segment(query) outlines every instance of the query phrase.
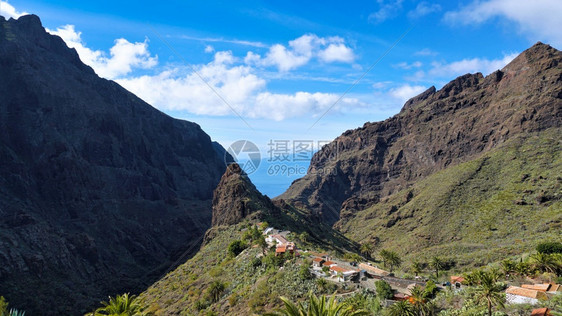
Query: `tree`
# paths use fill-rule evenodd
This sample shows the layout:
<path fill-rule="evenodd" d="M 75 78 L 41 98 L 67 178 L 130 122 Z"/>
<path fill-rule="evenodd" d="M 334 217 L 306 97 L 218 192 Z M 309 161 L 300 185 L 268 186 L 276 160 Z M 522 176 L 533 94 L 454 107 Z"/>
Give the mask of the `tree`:
<path fill-rule="evenodd" d="M 318 278 L 316 281 L 316 283 L 321 292 L 325 292 L 327 289 L 328 285 L 327 281 L 323 278 Z"/>
<path fill-rule="evenodd" d="M 557 274 L 562 270 L 562 264 L 558 258 L 557 254 L 537 253 L 530 256 L 530 258 L 534 268 L 542 272 L 552 273 Z"/>
<path fill-rule="evenodd" d="M 302 264 L 299 269 L 298 275 L 301 280 L 307 280 L 311 278 L 311 274 L 309 269 L 307 265 L 306 264 Z"/>
<path fill-rule="evenodd" d="M 401 265 L 402 261 L 398 254 L 396 252 L 387 250 L 381 250 L 380 253 L 381 258 L 383 259 L 383 263 L 385 267 L 385 268 L 389 265 L 391 273 L 393 271 L 394 267 L 398 267 Z"/>
<path fill-rule="evenodd" d="M 128 293 L 121 295 L 117 295 L 114 297 L 109 297 L 109 301 L 100 303 L 104 306 L 99 308 L 93 313 L 88 315 L 98 316 L 99 315 L 122 316 L 136 316 L 141 314 L 141 307 L 135 295 L 131 295 Z"/>
<path fill-rule="evenodd" d="M 431 261 L 431 267 L 435 270 L 436 274 L 436 278 L 439 278 L 439 271 L 443 269 L 444 265 L 443 260 L 438 257 L 433 257 Z"/>
<path fill-rule="evenodd" d="M 241 240 L 236 240 L 232 242 L 231 242 L 228 247 L 228 252 L 231 257 L 235 257 L 243 251 L 247 246 L 245 242 Z"/>
<path fill-rule="evenodd" d="M 390 306 L 386 311 L 386 315 L 391 316 L 416 316 L 416 313 L 413 306 L 410 302 L 406 301 L 398 301 Z"/>
<path fill-rule="evenodd" d="M 305 231 L 298 235 L 300 236 L 298 237 L 301 242 L 306 243 L 309 241 L 309 237 L 310 237 L 308 233 Z"/>
<path fill-rule="evenodd" d="M 433 311 L 431 304 L 427 303 L 429 302 L 427 294 L 421 286 L 417 285 L 411 289 L 411 292 L 409 300 L 410 304 L 411 303 L 416 314 L 420 316 L 424 316 L 431 315 Z"/>
<path fill-rule="evenodd" d="M 281 297 L 284 307 L 277 312 L 264 314 L 270 316 L 326 316 L 353 316 L 370 315 L 369 311 L 361 309 L 357 310 L 351 305 L 344 303 L 338 303 L 334 294 L 328 301 L 325 296 L 318 297 L 310 292 L 307 304 L 303 304 L 302 302 L 294 303 L 285 297 Z"/>
<path fill-rule="evenodd" d="M 265 253 L 267 249 L 268 245 L 266 241 L 264 236 L 262 235 L 260 235 L 260 236 L 256 242 L 259 247 L 261 248 L 262 252 L 262 254 L 266 254 Z"/>
<path fill-rule="evenodd" d="M 376 280 L 375 283 L 376 296 L 381 300 L 389 299 L 393 297 L 393 293 L 392 289 L 388 283 L 386 281 L 382 280 Z"/>
<path fill-rule="evenodd" d="M 226 288 L 226 285 L 222 282 L 218 280 L 214 280 L 207 289 L 207 294 L 211 302 L 215 303 L 219 301 L 222 294 Z"/>
<path fill-rule="evenodd" d="M 474 290 L 475 298 L 478 303 L 485 301 L 487 305 L 488 312 L 488 316 L 492 316 L 492 309 L 494 305 L 502 307 L 504 306 L 505 298 L 503 294 L 503 287 L 494 280 L 494 276 L 489 272 L 485 271 L 481 271 L 479 275 L 479 284 Z"/>
<path fill-rule="evenodd" d="M 417 276 L 421 273 L 423 272 L 423 265 L 422 263 L 418 261 L 414 261 L 412 264 L 412 272 Z"/>
<path fill-rule="evenodd" d="M 369 243 L 362 243 L 360 247 L 360 252 L 362 255 L 366 257 L 370 257 L 373 250 L 372 245 Z"/>
<path fill-rule="evenodd" d="M 514 261 L 510 259 L 505 259 L 501 262 L 501 266 L 502 272 L 506 275 L 508 275 L 516 271 L 516 269 L 517 263 Z"/>

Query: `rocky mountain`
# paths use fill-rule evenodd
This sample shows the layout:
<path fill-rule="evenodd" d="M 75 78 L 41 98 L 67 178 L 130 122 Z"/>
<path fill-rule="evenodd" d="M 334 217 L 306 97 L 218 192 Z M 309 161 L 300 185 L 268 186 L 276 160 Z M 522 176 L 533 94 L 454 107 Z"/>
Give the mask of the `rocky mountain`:
<path fill-rule="evenodd" d="M 374 205 L 439 171 L 477 158 L 513 138 L 562 126 L 562 52 L 548 45 L 539 42 L 522 53 L 505 67 L 485 77 L 479 73 L 465 75 L 457 78 L 438 90 L 433 87 L 408 101 L 398 115 L 381 122 L 367 123 L 361 128 L 347 131 L 319 151 L 313 158 L 306 176 L 297 180 L 279 198 L 306 209 L 326 223 L 341 228 L 356 217 L 357 213 Z"/>
<path fill-rule="evenodd" d="M 226 168 L 224 161 L 224 150 L 212 142 L 197 124 L 172 118 L 158 111 L 114 82 L 99 78 L 92 69 L 81 62 L 75 50 L 68 48 L 61 38 L 46 33 L 37 16 L 29 15 L 16 20 L 0 18 L 0 292 L 17 308 L 25 309 L 31 315 L 67 315 L 85 312 L 109 295 L 142 289 L 155 280 L 177 259 L 194 252 L 202 241 L 204 233 L 211 225 L 212 194 Z"/>
<path fill-rule="evenodd" d="M 271 201 L 270 199 L 260 193 L 237 163 L 233 163 L 228 166 L 226 171 L 222 177 L 214 193 L 213 200 L 212 226 L 227 225 L 233 225 L 238 223 L 245 219 L 249 219 L 250 215 L 255 215 L 256 218 L 264 215 L 271 216 L 271 212 L 277 212 L 278 210 Z"/>
<path fill-rule="evenodd" d="M 358 246 L 330 227 L 322 223 L 313 224 L 306 213 L 282 201 L 273 202 L 258 191 L 237 163 L 233 163 L 228 166 L 214 193 L 213 202 L 213 226 L 206 233 L 204 243 L 197 254 L 156 282 L 140 295 L 140 300 L 147 315 L 176 315 L 181 314 L 194 315 L 214 312 L 220 315 L 256 315 L 280 306 L 279 295 L 295 298 L 302 297 L 310 291 L 332 293 L 329 289 L 319 289 L 315 279 L 298 277 L 302 265 L 310 265 L 301 258 L 284 258 L 276 256 L 275 250 L 264 248 L 252 236 L 251 231 L 265 222 L 271 227 L 287 232 L 286 237 L 297 244 L 299 251 L 306 249 L 337 254 L 342 256 L 346 253 L 357 253 Z M 219 298 L 209 299 L 209 293 L 213 285 L 218 283 L 225 286 Z M 227 250 L 233 242 L 243 242 L 245 250 L 234 256 Z"/>

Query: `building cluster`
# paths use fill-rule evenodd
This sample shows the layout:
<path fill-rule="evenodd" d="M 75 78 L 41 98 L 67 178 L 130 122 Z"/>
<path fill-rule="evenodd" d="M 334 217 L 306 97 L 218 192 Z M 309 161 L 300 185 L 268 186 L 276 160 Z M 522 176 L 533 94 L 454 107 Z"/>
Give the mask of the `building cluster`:
<path fill-rule="evenodd" d="M 560 284 L 550 283 L 544 283 L 540 284 L 524 284 L 519 287 L 517 286 L 511 286 L 506 289 L 506 302 L 513 304 L 530 304 L 534 305 L 539 303 L 541 301 L 547 300 L 554 295 L 562 292 L 562 287 Z"/>
<path fill-rule="evenodd" d="M 310 253 L 313 257 L 312 262 L 312 266 L 313 270 L 320 271 L 327 268 L 331 276 L 341 282 L 345 282 L 364 277 L 364 271 L 339 266 L 337 262 L 331 260 L 331 258 L 328 254 L 324 253 Z"/>
<path fill-rule="evenodd" d="M 276 229 L 272 227 L 267 227 L 263 233 L 266 237 L 265 239 L 268 245 L 271 247 L 275 246 L 276 250 L 275 251 L 276 256 L 283 255 L 289 253 L 293 255 L 298 256 L 299 255 L 297 247 L 295 243 L 287 240 L 286 236 L 291 232 L 287 231 L 281 231 Z"/>

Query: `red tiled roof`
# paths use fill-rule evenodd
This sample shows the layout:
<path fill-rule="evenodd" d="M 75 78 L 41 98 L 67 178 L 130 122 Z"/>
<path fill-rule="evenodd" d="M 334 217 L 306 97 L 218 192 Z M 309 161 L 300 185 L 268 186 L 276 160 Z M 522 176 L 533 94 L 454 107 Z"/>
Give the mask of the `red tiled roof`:
<path fill-rule="evenodd" d="M 321 262 L 325 260 L 321 258 L 320 258 L 315 258 L 314 257 L 313 262 Z"/>
<path fill-rule="evenodd" d="M 548 291 L 551 292 L 562 291 L 562 285 L 553 283 L 550 284 L 551 286 Z"/>
<path fill-rule="evenodd" d="M 540 308 L 538 309 L 534 309 L 531 314 L 531 316 L 549 316 L 549 309 L 547 308 Z"/>
<path fill-rule="evenodd" d="M 461 282 L 465 281 L 464 277 L 460 276 L 451 276 L 450 279 L 451 279 L 451 283 L 463 283 Z"/>
<path fill-rule="evenodd" d="M 276 248 L 276 253 L 282 253 L 286 252 L 286 247 L 282 246 Z"/>
<path fill-rule="evenodd" d="M 520 286 L 523 288 L 530 289 L 544 292 L 548 291 L 551 286 L 550 284 L 546 283 L 544 284 L 524 284 Z"/>
<path fill-rule="evenodd" d="M 334 262 L 332 261 L 326 261 L 322 264 L 325 266 L 329 266 L 337 263 Z"/>
<path fill-rule="evenodd" d="M 537 299 L 542 298 L 546 298 L 546 294 L 544 292 L 530 289 L 522 288 L 523 287 L 510 286 L 506 291 L 507 294 L 517 295 L 520 296 L 532 298 Z"/>
<path fill-rule="evenodd" d="M 330 270 L 337 272 L 342 272 L 342 273 L 350 271 L 353 271 L 351 270 L 336 266 L 332 266 L 331 268 L 330 266 Z"/>

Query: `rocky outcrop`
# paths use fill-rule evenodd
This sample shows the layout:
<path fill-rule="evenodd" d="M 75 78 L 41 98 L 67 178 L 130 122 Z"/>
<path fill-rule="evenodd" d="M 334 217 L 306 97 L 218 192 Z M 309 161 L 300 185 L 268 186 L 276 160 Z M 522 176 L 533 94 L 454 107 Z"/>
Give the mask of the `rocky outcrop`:
<path fill-rule="evenodd" d="M 279 211 L 269 198 L 260 193 L 237 163 L 233 163 L 228 166 L 217 187 L 214 192 L 212 210 L 212 226 L 229 225 L 233 225 L 238 223 L 245 219 L 250 219 Z"/>
<path fill-rule="evenodd" d="M 212 194 L 226 168 L 223 149 L 213 143 L 197 124 L 174 119 L 158 111 L 114 82 L 99 78 L 92 69 L 81 62 L 75 50 L 67 47 L 61 38 L 46 33 L 38 17 L 31 15 L 16 20 L 0 18 L 0 291 L 14 306 L 34 315 L 66 315 L 83 313 L 110 295 L 129 291 L 136 292 L 150 284 L 181 255 L 187 255 L 200 244 L 204 233 L 211 225 Z"/>
<path fill-rule="evenodd" d="M 307 175 L 293 183 L 289 189 L 279 197 L 297 205 L 301 205 L 330 224 L 340 221 L 336 228 L 359 211 L 396 192 L 410 186 L 415 182 L 445 168 L 474 158 L 515 136 L 562 125 L 562 52 L 539 42 L 521 54 L 505 67 L 485 77 L 480 74 L 468 74 L 457 78 L 437 91 L 431 88 L 407 102 L 399 114 L 382 122 L 366 123 L 363 127 L 345 132 L 333 142 L 314 155 Z"/>

